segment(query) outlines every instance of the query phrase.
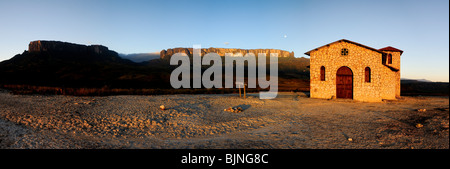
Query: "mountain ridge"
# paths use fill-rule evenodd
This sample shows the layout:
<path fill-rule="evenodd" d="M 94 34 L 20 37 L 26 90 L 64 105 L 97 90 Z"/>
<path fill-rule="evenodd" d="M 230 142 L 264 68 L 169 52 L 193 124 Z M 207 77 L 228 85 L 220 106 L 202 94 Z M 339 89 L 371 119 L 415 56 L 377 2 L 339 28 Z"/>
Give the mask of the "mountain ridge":
<path fill-rule="evenodd" d="M 139 63 L 149 61 L 154 59 L 158 59 L 160 58 L 160 54 L 157 52 L 152 52 L 150 53 L 141 53 L 123 54 L 119 54 L 120 57 L 126 59 L 130 60 L 134 62 Z"/>
<path fill-rule="evenodd" d="M 55 41 L 32 41 L 29 45 L 29 50 L 17 55 L 10 59 L 0 62 L 0 84 L 9 84 L 47 86 L 84 87 L 103 88 L 101 87 L 116 88 L 160 88 L 171 89 L 170 80 L 171 72 L 178 66 L 174 65 L 170 65 L 169 60 L 160 58 L 136 63 L 102 45 L 83 45 L 65 42 Z M 305 80 L 309 78 L 309 71 L 307 71 L 307 65 L 309 65 L 309 59 L 303 58 L 284 57 L 279 59 L 279 70 L 279 75 L 291 80 L 300 79 L 302 87 L 307 87 L 309 83 Z M 202 71 L 206 69 L 209 66 L 202 66 Z"/>

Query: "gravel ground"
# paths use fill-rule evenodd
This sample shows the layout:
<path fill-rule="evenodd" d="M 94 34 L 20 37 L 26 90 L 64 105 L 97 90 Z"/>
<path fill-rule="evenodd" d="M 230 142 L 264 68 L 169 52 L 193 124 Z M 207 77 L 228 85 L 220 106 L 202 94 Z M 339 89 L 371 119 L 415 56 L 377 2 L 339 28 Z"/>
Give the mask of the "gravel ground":
<path fill-rule="evenodd" d="M 278 99 L 268 100 L 260 100 L 255 93 L 245 100 L 234 94 L 224 95 L 180 95 L 83 97 L 69 96 L 12 95 L 5 91 L 0 91 L 0 148 L 63 149 L 74 149 L 83 148 L 92 149 L 114 148 L 185 149 L 234 148 L 238 149 L 255 148 L 299 149 L 400 149 L 449 149 L 449 97 L 404 97 L 398 100 L 379 103 L 365 103 L 348 100 L 326 100 L 309 98 L 303 93 L 279 93 Z M 239 113 L 223 111 L 230 107 L 240 107 L 244 110 Z M 159 109 L 162 104 L 167 110 Z M 418 109 L 427 109 L 419 112 Z"/>

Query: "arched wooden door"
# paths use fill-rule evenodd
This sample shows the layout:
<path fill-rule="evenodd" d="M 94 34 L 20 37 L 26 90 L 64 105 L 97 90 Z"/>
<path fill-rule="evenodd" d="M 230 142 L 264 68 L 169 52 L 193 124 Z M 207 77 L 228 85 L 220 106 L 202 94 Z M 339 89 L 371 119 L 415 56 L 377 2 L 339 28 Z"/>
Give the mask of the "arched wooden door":
<path fill-rule="evenodd" d="M 350 68 L 343 66 L 337 70 L 336 77 L 336 97 L 339 98 L 344 98 L 353 99 L 353 74 Z"/>

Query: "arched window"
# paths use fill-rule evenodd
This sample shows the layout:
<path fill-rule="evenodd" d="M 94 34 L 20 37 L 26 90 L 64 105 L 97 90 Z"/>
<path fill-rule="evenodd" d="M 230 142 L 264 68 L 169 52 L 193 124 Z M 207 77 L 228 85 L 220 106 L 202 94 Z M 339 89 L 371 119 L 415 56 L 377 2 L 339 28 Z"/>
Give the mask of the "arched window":
<path fill-rule="evenodd" d="M 365 82 L 371 82 L 371 69 L 368 67 L 366 67 L 365 70 Z"/>
<path fill-rule="evenodd" d="M 323 65 L 320 69 L 320 79 L 321 81 L 325 81 L 325 68 Z"/>
<path fill-rule="evenodd" d="M 387 60 L 388 58 L 388 64 L 392 64 L 392 54 L 388 54 Z"/>

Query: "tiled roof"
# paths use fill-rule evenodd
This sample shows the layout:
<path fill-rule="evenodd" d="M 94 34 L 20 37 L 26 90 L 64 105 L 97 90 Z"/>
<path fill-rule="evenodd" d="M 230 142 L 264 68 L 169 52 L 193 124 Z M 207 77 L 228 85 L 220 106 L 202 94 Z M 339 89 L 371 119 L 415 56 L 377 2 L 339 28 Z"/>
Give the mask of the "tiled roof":
<path fill-rule="evenodd" d="M 346 42 L 351 43 L 364 48 L 380 53 L 382 53 L 382 52 L 376 49 L 363 45 L 359 43 L 354 42 L 346 39 L 342 39 L 337 41 L 336 41 L 320 47 L 316 48 L 305 53 L 306 55 L 310 56 L 310 54 L 312 51 L 320 49 L 320 48 L 328 46 L 335 43 L 342 42 Z"/>
<path fill-rule="evenodd" d="M 363 47 L 370 50 L 380 53 L 382 53 L 382 51 L 389 51 L 400 52 L 401 55 L 403 52 L 403 51 L 393 47 L 389 46 L 384 48 L 378 49 L 378 50 L 371 47 L 366 46 L 359 43 L 354 42 L 346 39 L 342 39 L 337 41 L 336 41 L 322 46 L 309 51 L 305 53 L 305 54 L 309 56 L 312 51 L 320 49 L 320 48 L 328 46 L 335 43 L 342 42 L 346 42 L 354 44 L 358 46 Z"/>
<path fill-rule="evenodd" d="M 400 52 L 401 55 L 403 52 L 403 51 L 393 47 L 389 46 L 384 48 L 379 49 L 379 51 L 389 51 Z"/>

